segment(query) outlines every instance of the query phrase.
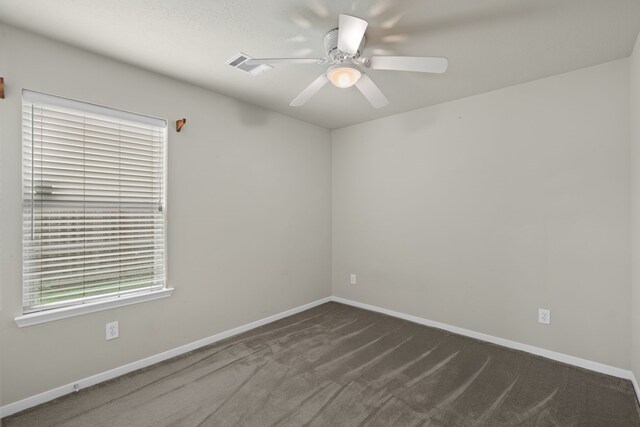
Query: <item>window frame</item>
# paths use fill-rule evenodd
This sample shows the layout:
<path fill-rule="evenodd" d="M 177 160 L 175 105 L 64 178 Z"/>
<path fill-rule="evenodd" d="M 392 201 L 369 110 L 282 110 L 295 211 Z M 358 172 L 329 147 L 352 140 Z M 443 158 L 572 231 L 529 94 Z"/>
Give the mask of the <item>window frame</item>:
<path fill-rule="evenodd" d="M 119 118 L 129 120 L 136 117 L 138 123 L 143 123 L 147 120 L 164 124 L 164 132 L 162 136 L 163 151 L 161 160 L 162 174 L 163 203 L 162 207 L 164 211 L 163 226 L 163 245 L 164 255 L 162 259 L 164 272 L 164 288 L 151 290 L 147 289 L 123 295 L 111 295 L 93 300 L 81 300 L 74 304 L 35 311 L 25 312 L 25 305 L 21 303 L 22 314 L 14 318 L 17 325 L 21 327 L 33 325 L 119 307 L 168 297 L 172 294 L 174 289 L 168 286 L 168 239 L 167 232 L 168 214 L 167 210 L 168 150 L 168 120 L 85 102 L 23 89 L 22 96 L 21 124 L 24 119 L 24 102 L 40 102 L 74 109 L 80 113 L 97 114 L 110 117 L 115 120 Z M 22 165 L 21 186 L 22 200 L 21 209 L 22 213 L 21 224 L 22 245 L 24 245 L 24 222 L 25 202 L 24 197 L 25 173 L 24 130 L 21 134 Z M 25 299 L 25 278 L 21 275 L 21 301 Z M 25 263 L 24 253 L 21 250 L 21 262 L 24 270 Z"/>

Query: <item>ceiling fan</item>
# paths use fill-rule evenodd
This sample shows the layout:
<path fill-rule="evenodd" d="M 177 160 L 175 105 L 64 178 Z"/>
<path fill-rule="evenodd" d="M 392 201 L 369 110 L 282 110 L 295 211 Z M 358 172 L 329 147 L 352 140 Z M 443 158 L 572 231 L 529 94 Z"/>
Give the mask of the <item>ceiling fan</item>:
<path fill-rule="evenodd" d="M 339 88 L 347 88 L 354 85 L 376 109 L 386 105 L 390 102 L 369 76 L 365 73 L 363 69 L 422 72 L 431 73 L 445 73 L 449 61 L 443 57 L 376 56 L 362 57 L 360 55 L 366 41 L 364 34 L 368 25 L 367 21 L 350 15 L 340 14 L 338 27 L 328 32 L 323 39 L 327 54 L 327 58 L 273 58 L 251 59 L 246 60 L 246 65 L 311 64 L 330 64 L 331 66 L 298 95 L 289 105 L 297 108 L 303 105 L 329 81 Z"/>

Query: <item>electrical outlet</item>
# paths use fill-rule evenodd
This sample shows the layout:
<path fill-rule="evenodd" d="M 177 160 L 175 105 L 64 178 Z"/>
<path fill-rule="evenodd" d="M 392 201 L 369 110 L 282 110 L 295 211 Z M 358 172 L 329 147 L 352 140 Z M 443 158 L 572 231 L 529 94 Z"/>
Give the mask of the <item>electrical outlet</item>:
<path fill-rule="evenodd" d="M 119 322 L 115 321 L 106 324 L 106 340 L 111 340 L 119 337 L 119 330 L 118 323 Z"/>
<path fill-rule="evenodd" d="M 550 310 L 548 309 L 544 309 L 540 308 L 538 314 L 538 319 L 539 323 L 546 324 L 550 324 Z"/>
<path fill-rule="evenodd" d="M 350 274 L 350 283 L 351 285 L 355 285 L 357 282 L 356 274 Z"/>

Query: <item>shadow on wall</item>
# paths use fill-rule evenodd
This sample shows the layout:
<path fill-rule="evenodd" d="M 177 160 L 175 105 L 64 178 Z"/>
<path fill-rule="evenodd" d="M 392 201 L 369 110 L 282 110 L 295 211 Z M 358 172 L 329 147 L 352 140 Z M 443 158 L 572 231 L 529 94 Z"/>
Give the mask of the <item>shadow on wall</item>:
<path fill-rule="evenodd" d="M 402 129 L 409 133 L 416 132 L 429 127 L 434 123 L 440 121 L 439 117 L 441 114 L 441 109 L 427 107 L 398 115 L 401 123 Z"/>
<path fill-rule="evenodd" d="M 252 106 L 242 103 L 236 102 L 235 104 L 237 109 L 238 115 L 242 124 L 249 127 L 256 127 L 263 126 L 267 124 L 269 120 L 269 116 L 270 112 L 266 109 Z"/>

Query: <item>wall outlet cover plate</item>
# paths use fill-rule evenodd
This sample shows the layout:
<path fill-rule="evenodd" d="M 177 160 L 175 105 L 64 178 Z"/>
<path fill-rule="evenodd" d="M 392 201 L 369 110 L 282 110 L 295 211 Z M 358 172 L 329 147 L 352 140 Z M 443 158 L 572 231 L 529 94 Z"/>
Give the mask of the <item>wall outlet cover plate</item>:
<path fill-rule="evenodd" d="M 538 314 L 538 319 L 539 323 L 546 324 L 550 324 L 550 310 L 548 309 L 544 309 L 540 308 Z"/>
<path fill-rule="evenodd" d="M 119 329 L 117 320 L 113 322 L 110 322 L 106 324 L 106 340 L 111 340 L 119 337 Z"/>

